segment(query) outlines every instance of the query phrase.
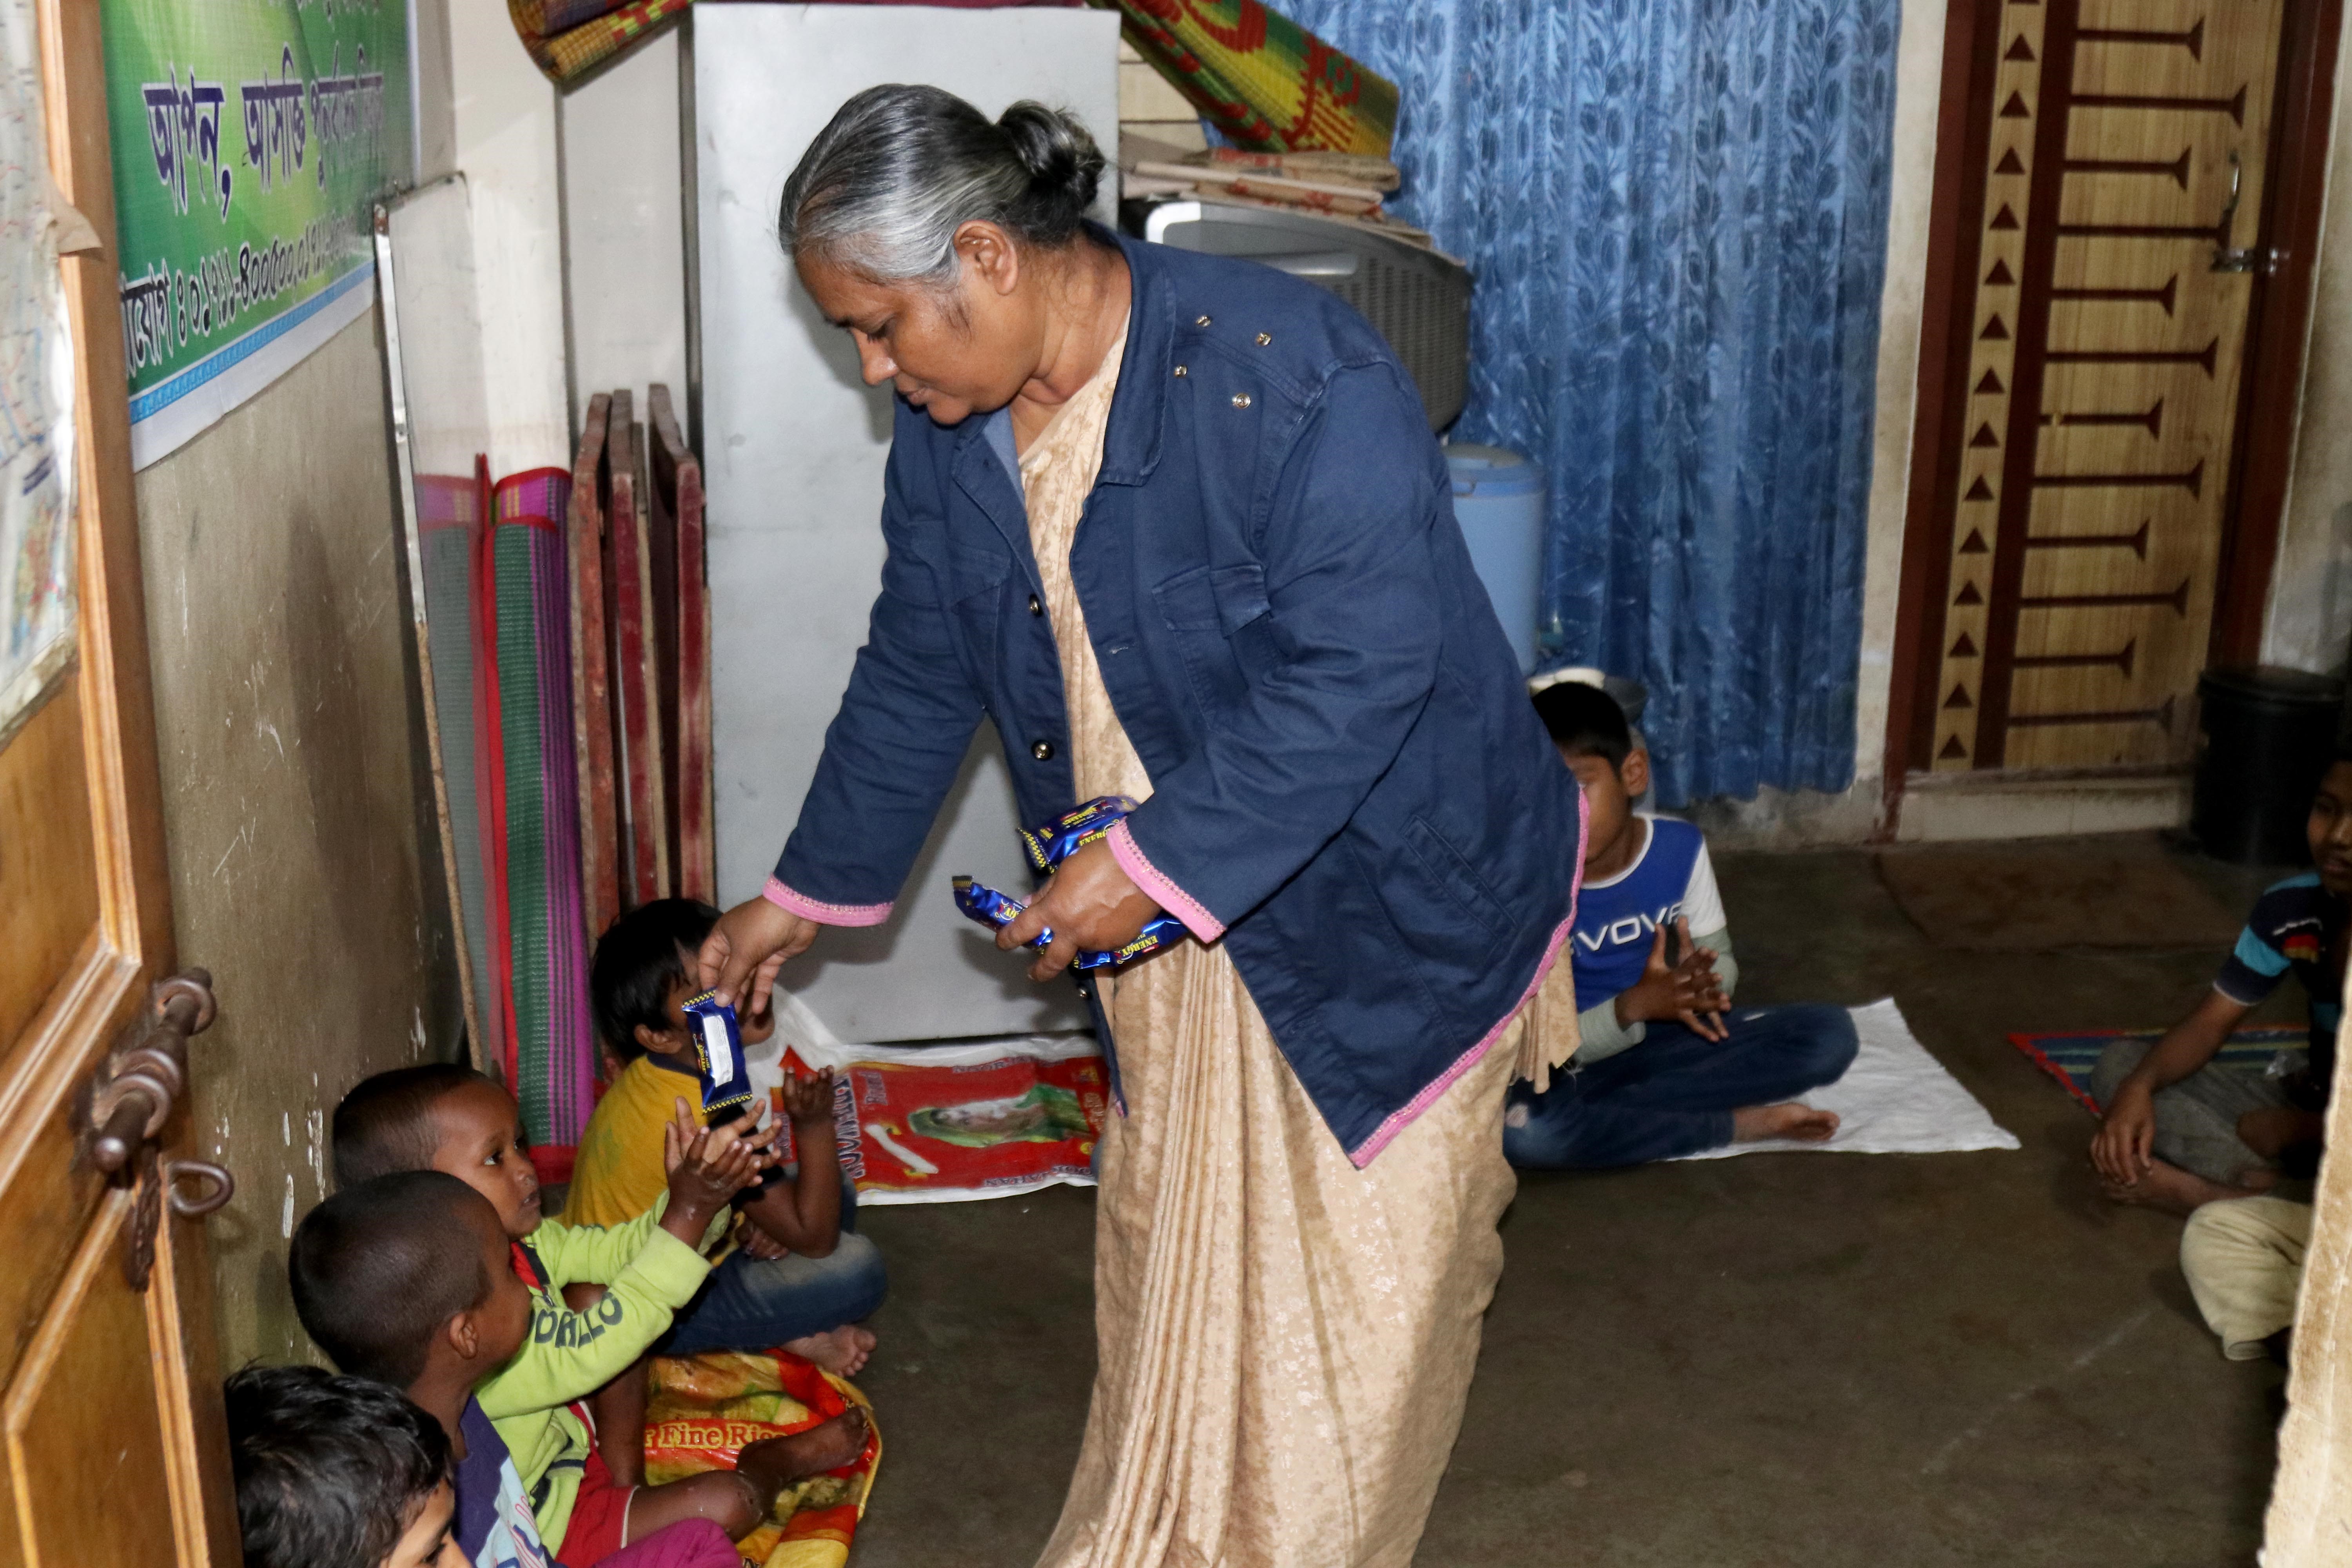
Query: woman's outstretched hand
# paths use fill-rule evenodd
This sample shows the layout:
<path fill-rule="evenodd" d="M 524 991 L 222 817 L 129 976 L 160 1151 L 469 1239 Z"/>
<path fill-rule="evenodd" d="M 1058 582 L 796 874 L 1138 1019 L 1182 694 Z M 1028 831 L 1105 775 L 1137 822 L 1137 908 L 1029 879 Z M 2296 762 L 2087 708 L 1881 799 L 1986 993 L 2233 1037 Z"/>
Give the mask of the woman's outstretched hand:
<path fill-rule="evenodd" d="M 747 900 L 723 914 L 704 942 L 698 955 L 700 985 L 716 990 L 746 1018 L 767 1011 L 775 976 L 783 963 L 807 950 L 822 927 L 816 922 L 785 910 L 763 897 Z"/>
<path fill-rule="evenodd" d="M 1020 915 L 998 931 L 997 946 L 1008 952 L 1034 939 L 1040 931 L 1051 927 L 1055 937 L 1029 969 L 1031 979 L 1043 982 L 1063 972 L 1080 950 L 1113 950 L 1136 938 L 1146 922 L 1160 912 L 1160 906 L 1128 877 L 1107 844 L 1097 841 L 1068 857 Z"/>

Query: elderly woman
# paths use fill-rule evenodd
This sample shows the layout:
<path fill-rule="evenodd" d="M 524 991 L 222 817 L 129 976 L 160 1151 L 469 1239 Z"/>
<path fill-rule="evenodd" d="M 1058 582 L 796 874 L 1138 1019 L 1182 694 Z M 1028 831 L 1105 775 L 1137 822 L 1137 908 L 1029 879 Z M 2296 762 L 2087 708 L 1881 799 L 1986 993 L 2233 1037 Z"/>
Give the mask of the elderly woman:
<path fill-rule="evenodd" d="M 1408 376 L 1379 333 L 1333 296 L 1268 268 L 1119 239 L 1084 222 L 1104 163 L 1081 125 L 1030 102 L 993 121 L 942 90 L 887 85 L 853 98 L 816 139 L 783 189 L 779 231 L 810 298 L 855 341 L 868 384 L 893 383 L 900 398 L 881 515 L 888 552 L 869 631 L 798 821 L 763 896 L 728 912 L 701 954 L 708 983 L 758 993 L 822 928 L 885 920 L 983 714 L 1005 738 L 1021 813 L 1036 824 L 1106 794 L 1142 802 L 1108 838 L 1069 858 L 999 944 L 1054 934 L 1029 973 L 1050 980 L 1082 949 L 1116 949 L 1164 910 L 1192 934 L 1086 986 L 1119 1096 L 1100 1148 L 1096 1279 L 1099 1368 L 1077 1471 L 1046 1564 L 1347 1566 L 1409 1562 L 1458 1426 L 1502 1250 L 1495 1226 L 1515 1188 L 1499 1143 L 1503 1093 L 1514 1065 L 1537 1075 L 1575 1047 L 1564 940 L 1580 864 L 1580 796 L 1546 741 L 1452 514 L 1447 470 Z"/>

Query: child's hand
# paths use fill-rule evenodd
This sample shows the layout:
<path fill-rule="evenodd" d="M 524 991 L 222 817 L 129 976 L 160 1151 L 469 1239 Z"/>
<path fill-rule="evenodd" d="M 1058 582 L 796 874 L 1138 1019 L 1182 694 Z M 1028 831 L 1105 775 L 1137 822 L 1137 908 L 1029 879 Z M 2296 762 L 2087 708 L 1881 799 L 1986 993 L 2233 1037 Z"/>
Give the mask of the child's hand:
<path fill-rule="evenodd" d="M 1714 967 L 1717 954 L 1711 950 L 1693 945 L 1685 919 L 1678 917 L 1675 923 L 1684 955 L 1678 963 L 1669 965 L 1666 956 L 1666 929 L 1658 926 L 1643 978 L 1617 998 L 1616 1010 L 1620 1024 L 1675 1018 L 1703 1038 L 1718 1041 L 1728 1037 L 1721 1014 L 1730 1004 Z"/>
<path fill-rule="evenodd" d="M 776 1026 L 772 989 L 759 995 L 757 1006 L 738 1010 L 738 1028 L 740 1040 L 747 1045 L 762 1043 L 773 1034 Z"/>
<path fill-rule="evenodd" d="M 661 1226 L 690 1246 L 698 1246 L 710 1222 L 737 1193 L 756 1180 L 761 1168 L 759 1146 L 737 1135 L 734 1128 L 698 1129 L 692 1140 L 682 1148 L 668 1181 L 669 1203 Z M 675 1126 L 666 1130 L 666 1141 L 677 1137 Z"/>
<path fill-rule="evenodd" d="M 827 1068 L 808 1079 L 787 1077 L 782 1088 L 784 1116 L 798 1128 L 821 1122 L 829 1127 L 834 1120 L 835 1098 L 835 1079 L 832 1069 Z"/>
<path fill-rule="evenodd" d="M 2135 1077 L 2127 1077 L 2116 1091 L 2103 1115 L 2102 1126 L 2091 1143 L 2091 1159 L 2099 1174 L 2110 1184 L 2128 1190 L 2148 1175 L 2152 1165 L 2152 1146 L 2156 1127 L 2152 1093 L 2145 1082 Z"/>
<path fill-rule="evenodd" d="M 676 1173 L 684 1153 L 700 1131 L 684 1097 L 674 1098 L 672 1121 L 665 1126 L 665 1175 Z M 756 1149 L 761 1155 L 758 1169 L 764 1170 L 778 1163 L 772 1148 L 782 1124 L 765 1125 L 765 1107 L 754 1104 L 747 1119 L 727 1129 L 732 1135 Z"/>

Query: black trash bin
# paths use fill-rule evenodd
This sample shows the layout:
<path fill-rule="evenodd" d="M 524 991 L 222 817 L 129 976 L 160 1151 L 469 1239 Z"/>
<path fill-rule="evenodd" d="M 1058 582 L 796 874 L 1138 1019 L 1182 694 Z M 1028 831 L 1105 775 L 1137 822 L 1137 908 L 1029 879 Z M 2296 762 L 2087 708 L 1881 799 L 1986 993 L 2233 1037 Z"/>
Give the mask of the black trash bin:
<path fill-rule="evenodd" d="M 2343 679 L 2277 667 L 2211 667 L 2200 676 L 2199 687 L 2203 739 L 2193 785 L 2190 830 L 2206 854 L 2221 860 L 2245 865 L 2301 865 L 2309 860 L 2305 826 L 2314 794 L 2333 753 L 2344 701 Z"/>

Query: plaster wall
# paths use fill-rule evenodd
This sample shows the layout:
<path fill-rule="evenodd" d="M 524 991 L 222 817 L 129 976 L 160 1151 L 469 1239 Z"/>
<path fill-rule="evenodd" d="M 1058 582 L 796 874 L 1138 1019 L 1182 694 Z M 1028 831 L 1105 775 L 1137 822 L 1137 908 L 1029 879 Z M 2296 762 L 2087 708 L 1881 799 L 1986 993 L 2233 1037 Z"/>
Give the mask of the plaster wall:
<path fill-rule="evenodd" d="M 1885 740 L 1916 408 L 1947 8 L 1944 0 L 1917 0 L 1904 6 L 1897 52 L 1886 267 L 1882 294 L 1872 483 L 1870 493 L 1857 703 L 1855 787 L 1875 796 L 1885 771 Z"/>
<path fill-rule="evenodd" d="M 541 466 L 569 467 L 571 452 L 565 368 L 562 232 L 556 93 L 517 39 L 506 5 L 476 1 L 447 5 L 454 166 L 466 174 L 473 205 L 474 240 L 493 475 L 501 477 Z"/>
<path fill-rule="evenodd" d="M 236 1175 L 236 1197 L 209 1222 L 224 1366 L 309 1355 L 284 1280 L 285 1242 L 296 1220 L 329 1190 L 325 1121 L 340 1094 L 369 1072 L 457 1050 L 462 1018 L 415 691 L 376 317 L 373 310 L 254 399 L 136 479 L 178 952 L 214 972 L 220 1018 L 191 1048 L 194 1115 L 202 1152 Z"/>
<path fill-rule="evenodd" d="M 2334 133 L 2293 467 L 2264 627 L 2263 661 L 2312 670 L 2340 671 L 2346 664 L 2347 637 L 2352 637 L 2352 444 L 2345 437 L 2352 427 L 2352 84 L 2344 68 L 2352 59 L 2352 29 L 2347 29 L 2345 53 L 2339 57 Z"/>
<path fill-rule="evenodd" d="M 646 418 L 646 388 L 656 382 L 669 386 L 682 420 L 688 415 L 687 283 L 679 73 L 683 27 L 675 26 L 611 68 L 570 89 L 560 100 L 566 323 L 571 348 L 570 416 L 575 431 L 592 395 L 625 387 L 635 395 L 637 418 Z"/>

